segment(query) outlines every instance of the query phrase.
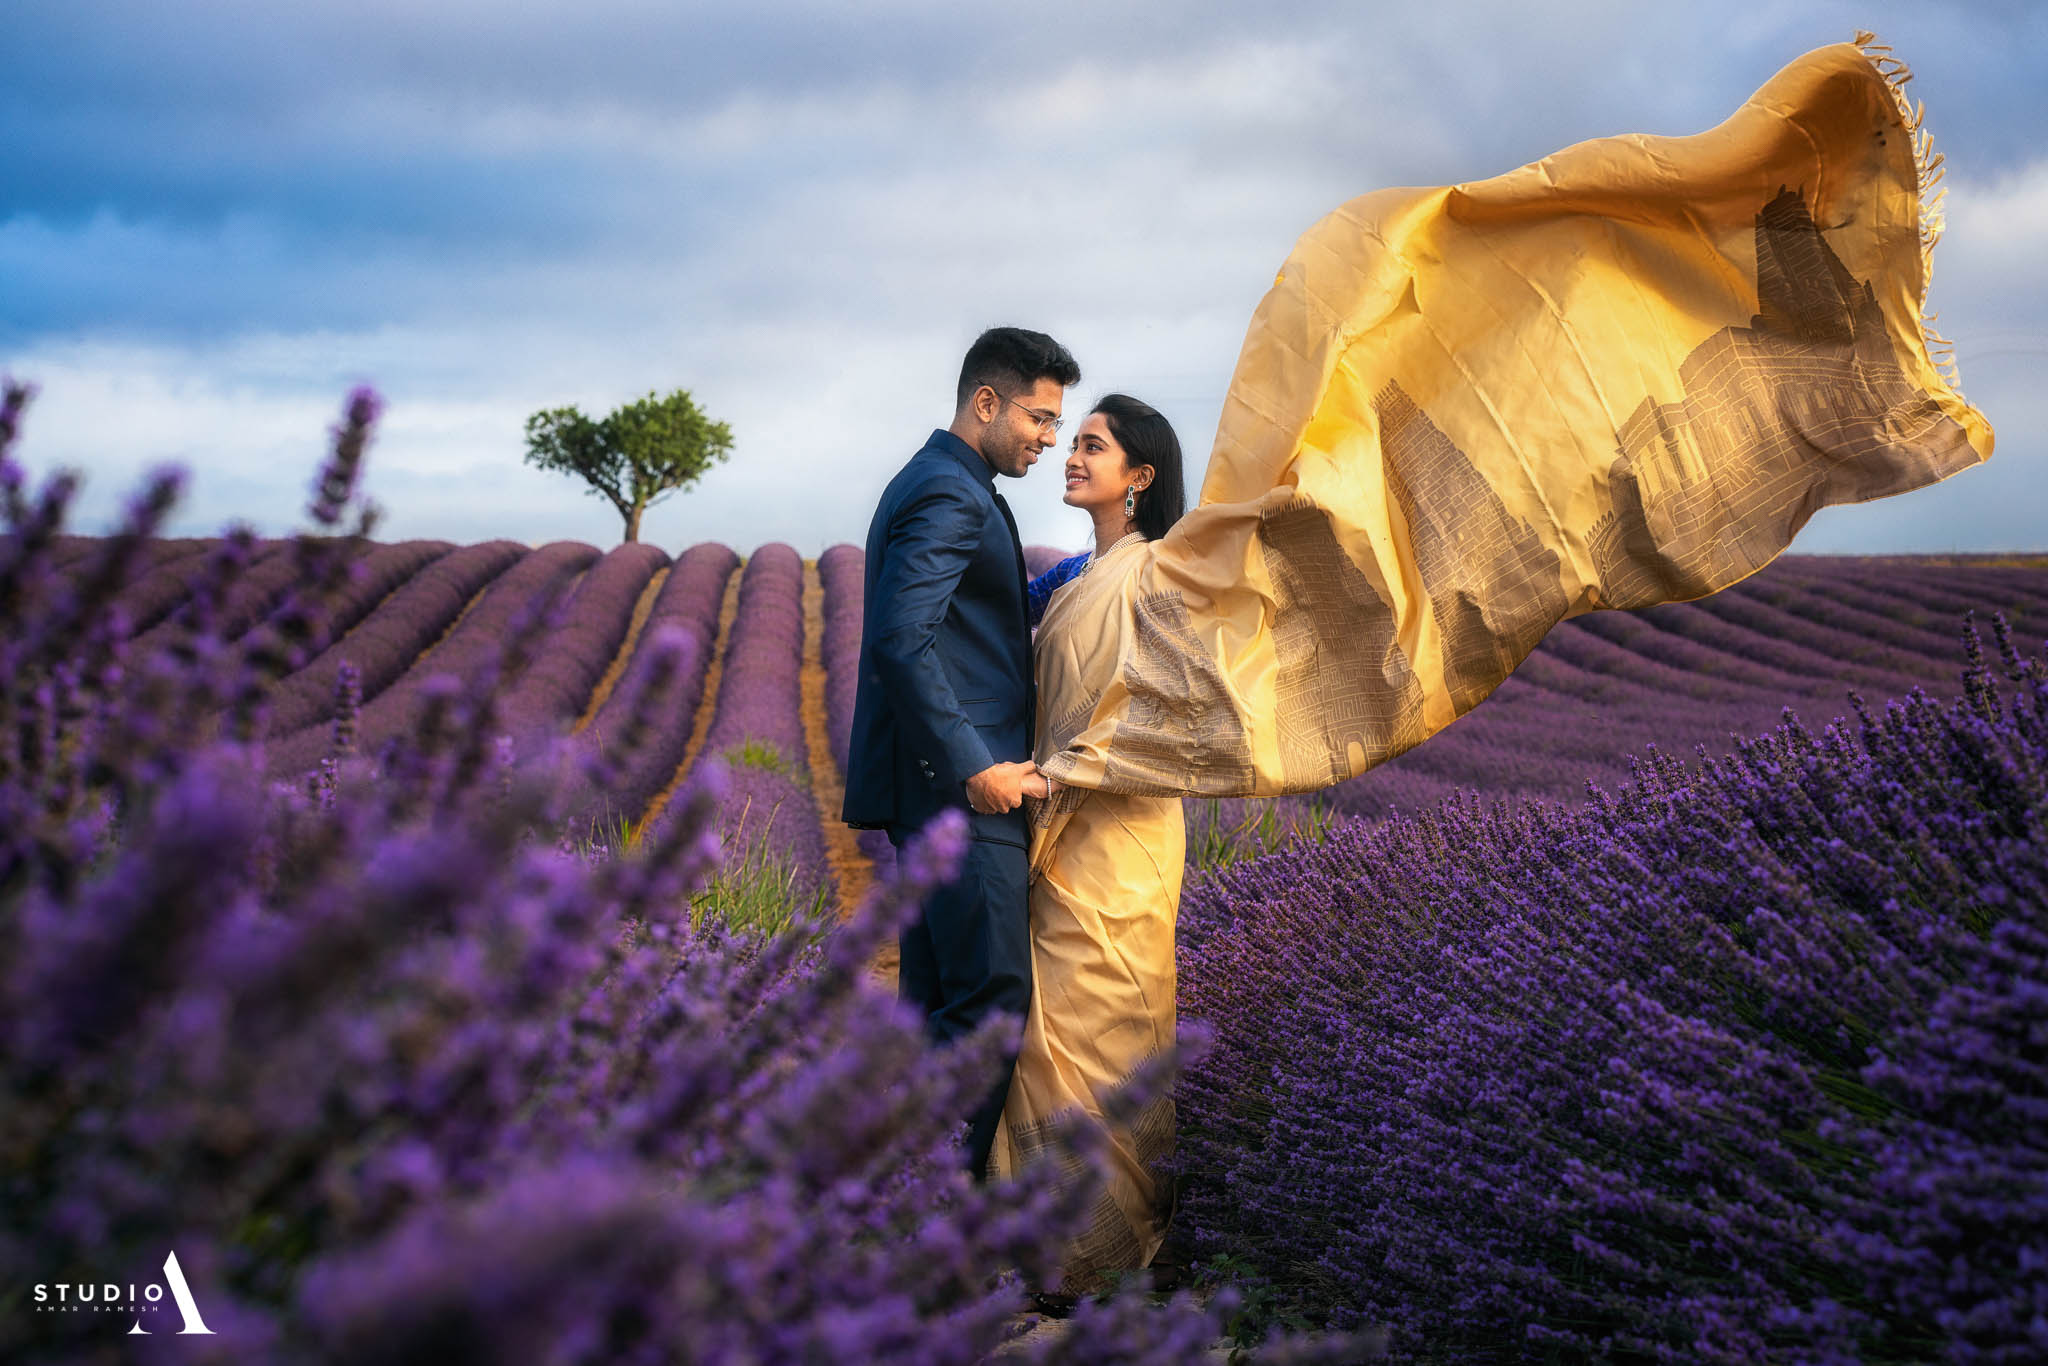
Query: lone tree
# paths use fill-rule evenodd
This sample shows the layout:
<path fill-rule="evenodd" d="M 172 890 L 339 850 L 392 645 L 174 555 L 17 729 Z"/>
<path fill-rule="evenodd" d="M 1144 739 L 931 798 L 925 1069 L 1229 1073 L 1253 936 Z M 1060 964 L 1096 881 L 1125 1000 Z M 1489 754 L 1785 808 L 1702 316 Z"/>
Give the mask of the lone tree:
<path fill-rule="evenodd" d="M 727 424 L 712 421 L 696 407 L 688 391 L 679 389 L 661 398 L 652 393 L 619 407 L 603 419 L 594 421 L 572 406 L 535 412 L 526 422 L 527 462 L 546 470 L 579 476 L 590 485 L 589 491 L 610 500 L 625 521 L 624 541 L 637 541 L 642 512 L 669 493 L 693 485 L 712 464 L 727 459 L 733 441 Z"/>

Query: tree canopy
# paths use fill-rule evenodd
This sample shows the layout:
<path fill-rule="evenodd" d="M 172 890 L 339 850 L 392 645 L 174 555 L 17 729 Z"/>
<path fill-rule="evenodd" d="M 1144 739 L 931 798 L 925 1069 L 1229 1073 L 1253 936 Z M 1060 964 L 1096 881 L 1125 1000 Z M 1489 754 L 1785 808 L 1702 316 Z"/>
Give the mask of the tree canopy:
<path fill-rule="evenodd" d="M 624 541 L 637 541 L 642 513 L 670 493 L 691 486 L 713 465 L 728 458 L 733 440 L 727 423 L 713 421 L 697 407 L 687 390 L 677 389 L 662 397 L 653 392 L 618 407 L 602 419 L 593 420 L 572 405 L 534 413 L 526 422 L 527 462 L 542 469 L 577 476 L 589 484 L 589 492 L 609 500 L 625 520 Z"/>

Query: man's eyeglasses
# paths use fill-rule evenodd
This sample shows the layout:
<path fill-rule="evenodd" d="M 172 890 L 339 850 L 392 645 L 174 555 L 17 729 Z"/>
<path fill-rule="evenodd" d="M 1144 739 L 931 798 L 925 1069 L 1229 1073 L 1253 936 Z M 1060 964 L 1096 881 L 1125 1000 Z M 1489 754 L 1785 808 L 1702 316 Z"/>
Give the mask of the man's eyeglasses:
<path fill-rule="evenodd" d="M 1005 396 L 1002 402 L 1017 407 L 1033 419 L 1041 432 L 1049 436 L 1056 435 L 1064 421 L 1062 417 L 1028 407 Z"/>

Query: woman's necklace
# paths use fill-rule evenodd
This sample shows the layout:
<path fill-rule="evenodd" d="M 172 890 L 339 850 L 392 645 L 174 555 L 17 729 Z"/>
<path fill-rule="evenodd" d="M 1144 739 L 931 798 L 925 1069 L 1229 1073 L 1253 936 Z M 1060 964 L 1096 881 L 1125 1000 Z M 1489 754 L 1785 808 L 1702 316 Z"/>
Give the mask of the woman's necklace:
<path fill-rule="evenodd" d="M 1135 537 L 1139 537 L 1142 534 L 1134 530 L 1123 535 L 1104 550 L 1093 553 L 1080 569 L 1077 577 L 1086 575 L 1100 559 Z"/>

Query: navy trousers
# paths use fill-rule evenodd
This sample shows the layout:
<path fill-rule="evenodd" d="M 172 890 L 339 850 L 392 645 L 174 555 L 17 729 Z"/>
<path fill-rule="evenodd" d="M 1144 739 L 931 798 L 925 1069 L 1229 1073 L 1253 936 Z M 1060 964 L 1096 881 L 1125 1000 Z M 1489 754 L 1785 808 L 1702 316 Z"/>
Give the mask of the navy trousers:
<path fill-rule="evenodd" d="M 1003 1009 L 1023 1017 L 1028 1011 L 1033 987 L 1027 894 L 1029 861 L 1024 846 L 977 838 L 970 842 L 957 879 L 933 892 L 900 936 L 899 998 L 924 1012 L 928 1040 L 942 1046 L 971 1032 L 992 1010 Z M 986 1168 L 1015 1067 L 1016 1051 L 1006 1053 L 995 1087 L 969 1115 L 968 1167 L 977 1183 L 986 1180 Z M 891 828 L 888 836 L 899 851 L 914 833 Z"/>

